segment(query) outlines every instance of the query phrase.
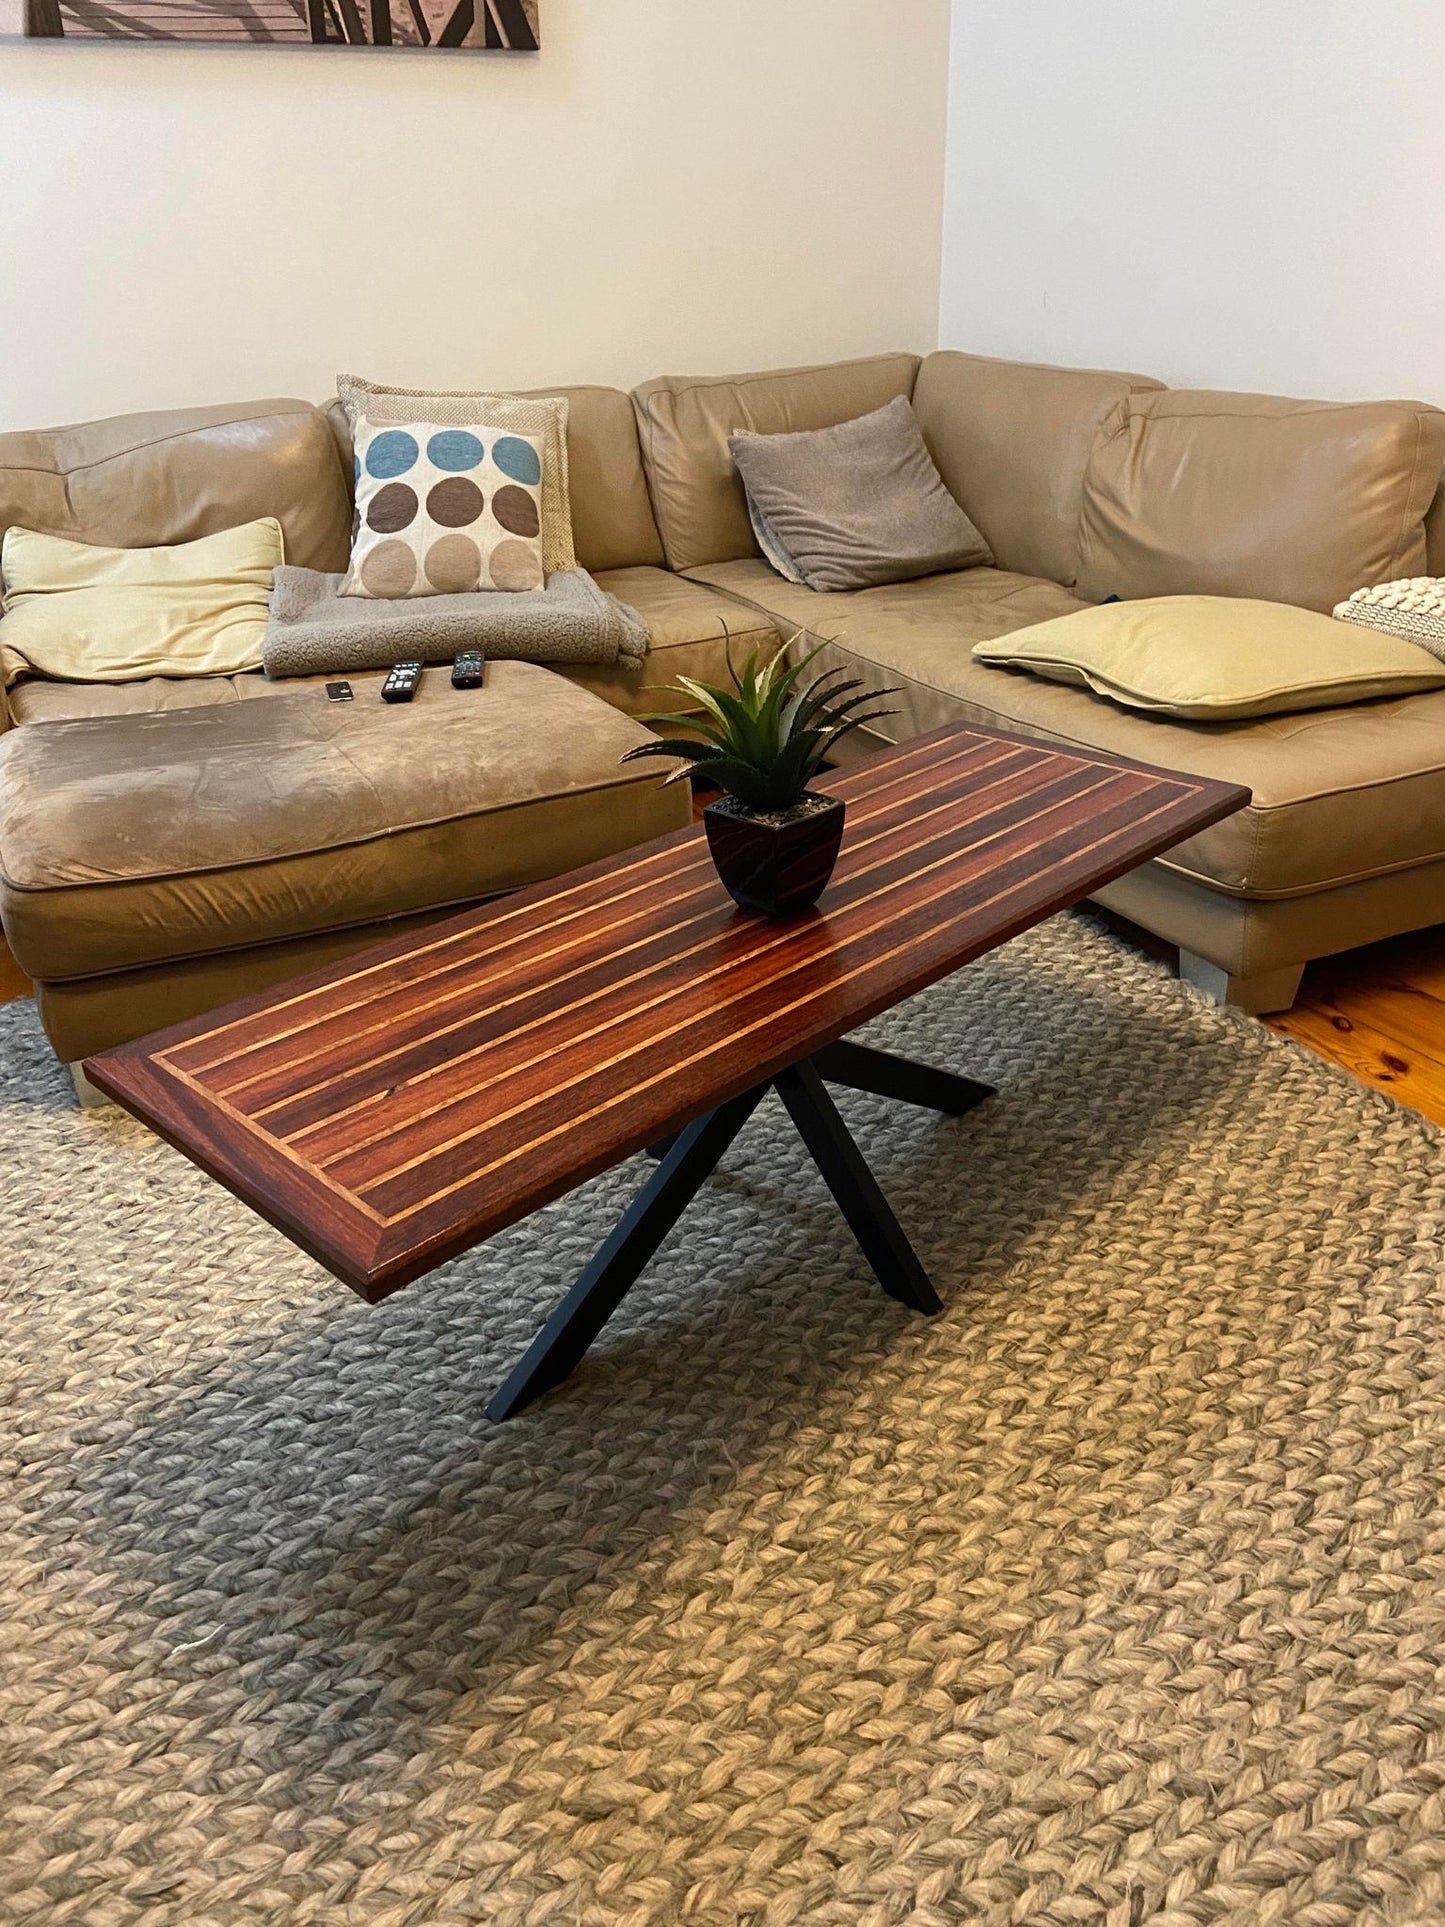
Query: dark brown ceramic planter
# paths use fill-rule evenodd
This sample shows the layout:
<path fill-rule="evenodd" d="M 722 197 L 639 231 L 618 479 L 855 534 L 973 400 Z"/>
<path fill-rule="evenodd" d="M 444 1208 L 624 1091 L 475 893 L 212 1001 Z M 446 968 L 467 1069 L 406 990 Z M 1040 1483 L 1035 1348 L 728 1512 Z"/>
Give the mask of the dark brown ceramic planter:
<path fill-rule="evenodd" d="M 833 873 L 842 837 L 846 808 L 844 801 L 808 792 L 802 804 L 789 811 L 758 815 L 730 796 L 706 804 L 703 814 L 710 851 L 720 879 L 736 903 L 769 916 L 782 917 L 807 909 L 817 902 Z"/>

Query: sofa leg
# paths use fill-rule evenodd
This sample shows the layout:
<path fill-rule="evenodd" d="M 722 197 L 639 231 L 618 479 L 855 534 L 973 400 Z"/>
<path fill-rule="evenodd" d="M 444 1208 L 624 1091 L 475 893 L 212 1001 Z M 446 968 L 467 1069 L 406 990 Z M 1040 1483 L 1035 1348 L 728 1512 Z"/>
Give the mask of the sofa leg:
<path fill-rule="evenodd" d="M 85 1074 L 82 1063 L 74 1061 L 66 1066 L 70 1073 L 78 1101 L 82 1108 L 96 1108 L 108 1105 L 112 1101 L 93 1084 Z"/>
<path fill-rule="evenodd" d="M 1231 974 L 1209 961 L 1182 949 L 1179 955 L 1179 977 L 1218 1004 L 1233 1006 L 1255 1016 L 1286 1011 L 1292 1006 L 1298 993 L 1304 968 L 1302 963 L 1247 978 Z"/>

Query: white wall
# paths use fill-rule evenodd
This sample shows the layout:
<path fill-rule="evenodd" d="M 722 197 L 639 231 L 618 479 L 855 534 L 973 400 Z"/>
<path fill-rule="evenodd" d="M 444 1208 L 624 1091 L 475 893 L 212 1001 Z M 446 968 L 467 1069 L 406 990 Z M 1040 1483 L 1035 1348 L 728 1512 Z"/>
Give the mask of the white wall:
<path fill-rule="evenodd" d="M 942 345 L 1012 356 L 1137 369 L 1179 384 L 1250 388 L 1331 398 L 1401 394 L 1445 403 L 1445 3 L 1435 0 L 955 0 L 941 322 Z"/>
<path fill-rule="evenodd" d="M 0 57 L 0 427 L 31 426 L 139 409 L 283 393 L 322 396 L 341 367 L 403 383 L 519 386 L 571 379 L 631 383 L 659 372 L 717 372 L 896 347 L 931 348 L 936 340 L 949 0 L 542 0 L 543 52 L 537 57 L 4 43 Z"/>

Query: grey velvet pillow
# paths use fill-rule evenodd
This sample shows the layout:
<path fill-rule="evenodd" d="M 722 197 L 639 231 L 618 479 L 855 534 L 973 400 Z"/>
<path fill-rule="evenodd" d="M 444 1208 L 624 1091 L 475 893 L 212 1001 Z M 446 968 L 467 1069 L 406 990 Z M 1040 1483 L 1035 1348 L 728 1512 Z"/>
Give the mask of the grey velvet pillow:
<path fill-rule="evenodd" d="M 946 488 L 930 456 L 908 399 L 899 397 L 872 413 L 828 429 L 770 435 L 736 434 L 728 444 L 752 504 L 807 586 L 821 591 L 846 591 L 992 563 L 991 549 Z"/>
<path fill-rule="evenodd" d="M 767 563 L 787 581 L 805 587 L 803 578 L 750 493 L 745 490 L 749 518 L 755 542 Z"/>

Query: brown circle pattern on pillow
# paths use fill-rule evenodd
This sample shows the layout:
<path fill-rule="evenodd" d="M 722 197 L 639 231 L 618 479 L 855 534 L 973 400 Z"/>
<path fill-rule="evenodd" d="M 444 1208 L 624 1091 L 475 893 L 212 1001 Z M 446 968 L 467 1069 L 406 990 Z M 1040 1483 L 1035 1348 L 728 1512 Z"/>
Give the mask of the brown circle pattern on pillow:
<path fill-rule="evenodd" d="M 356 521 L 350 566 L 341 593 L 380 599 L 485 591 L 520 592 L 544 586 L 541 501 L 542 455 L 538 442 L 529 436 L 482 425 L 462 427 L 423 422 L 381 424 L 359 420 L 355 438 Z"/>
<path fill-rule="evenodd" d="M 524 538 L 534 538 L 540 533 L 540 519 L 538 503 L 527 490 L 513 483 L 497 491 L 493 499 L 493 514 L 502 527 L 512 534 Z"/>
<path fill-rule="evenodd" d="M 453 476 L 432 486 L 427 495 L 427 512 L 433 521 L 445 527 L 454 528 L 469 526 L 482 515 L 485 505 L 484 493 L 469 478 Z"/>
<path fill-rule="evenodd" d="M 417 514 L 419 504 L 414 490 L 402 482 L 383 485 L 369 503 L 366 516 L 367 526 L 374 532 L 391 534 L 409 526 Z"/>

